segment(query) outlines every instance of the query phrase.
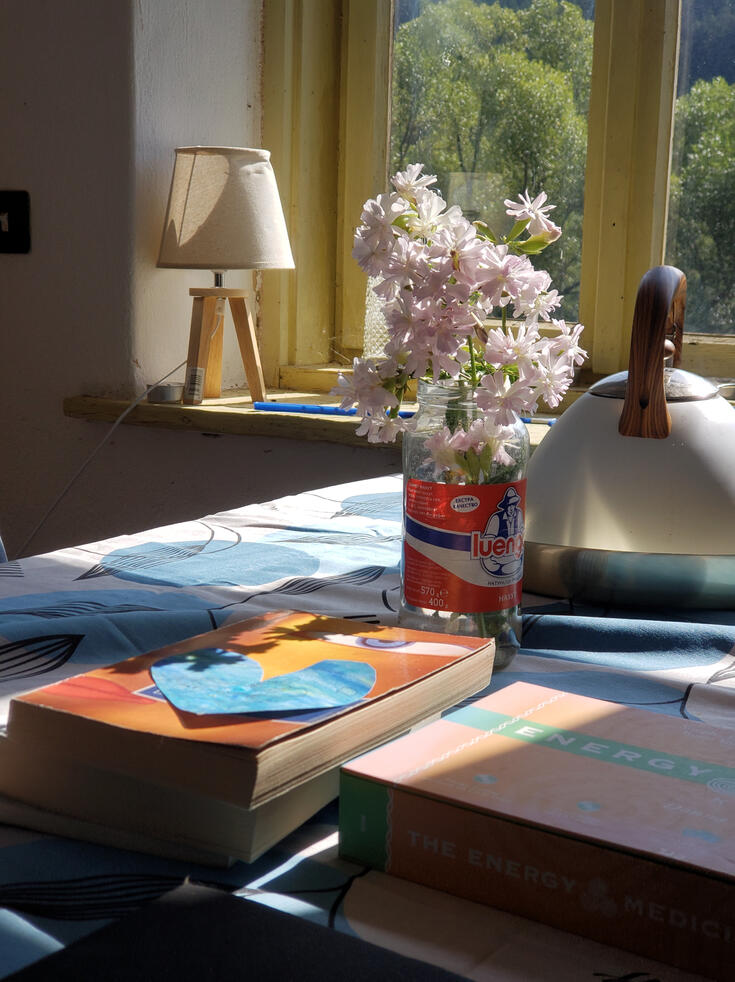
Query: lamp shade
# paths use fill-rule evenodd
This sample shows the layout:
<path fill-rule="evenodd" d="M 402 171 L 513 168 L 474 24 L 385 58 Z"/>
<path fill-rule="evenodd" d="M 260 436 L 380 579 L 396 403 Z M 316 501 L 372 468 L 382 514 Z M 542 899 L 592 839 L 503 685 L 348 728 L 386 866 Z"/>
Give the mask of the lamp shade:
<path fill-rule="evenodd" d="M 158 267 L 218 270 L 234 269 L 293 268 L 294 264 L 274 172 L 270 162 L 270 153 L 262 149 L 222 147 L 186 147 L 177 149 L 158 263 Z"/>

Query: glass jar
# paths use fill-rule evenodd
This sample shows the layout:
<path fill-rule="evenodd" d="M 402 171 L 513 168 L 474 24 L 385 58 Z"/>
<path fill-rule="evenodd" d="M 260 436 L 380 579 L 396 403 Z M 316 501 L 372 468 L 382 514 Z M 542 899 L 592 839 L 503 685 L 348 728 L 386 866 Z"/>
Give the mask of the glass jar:
<path fill-rule="evenodd" d="M 507 666 L 521 643 L 521 597 L 526 470 L 529 454 L 529 438 L 525 424 L 515 415 L 512 425 L 494 430 L 483 424 L 486 415 L 477 407 L 476 392 L 458 380 L 418 383 L 418 408 L 412 430 L 403 434 L 403 550 L 401 570 L 401 624 L 419 629 L 494 638 L 496 643 L 495 668 Z"/>

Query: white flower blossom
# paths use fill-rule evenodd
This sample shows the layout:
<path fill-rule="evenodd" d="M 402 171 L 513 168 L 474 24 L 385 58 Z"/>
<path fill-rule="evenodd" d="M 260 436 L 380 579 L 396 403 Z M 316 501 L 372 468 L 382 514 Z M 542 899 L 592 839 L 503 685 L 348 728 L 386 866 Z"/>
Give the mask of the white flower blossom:
<path fill-rule="evenodd" d="M 440 218 L 447 207 L 445 201 L 436 193 L 426 188 L 418 188 L 415 194 L 415 213 L 409 212 L 406 216 L 406 222 L 412 234 L 425 239 L 429 239 L 435 230 L 442 224 L 447 224 L 447 217 L 440 223 Z"/>
<path fill-rule="evenodd" d="M 500 425 L 513 425 L 516 417 L 528 412 L 535 412 L 537 400 L 530 379 L 521 378 L 511 383 L 503 371 L 497 371 L 482 378 L 477 397 L 478 407 L 491 413 Z"/>
<path fill-rule="evenodd" d="M 387 408 L 392 408 L 398 406 L 398 400 L 392 392 L 387 391 L 383 384 L 384 380 L 372 359 L 363 360 L 354 358 L 352 376 L 348 377 L 341 373 L 338 377 L 338 386 L 331 392 L 341 397 L 341 408 L 346 409 L 356 406 L 361 414 L 371 414 L 382 413 Z"/>
<path fill-rule="evenodd" d="M 352 252 L 353 257 L 367 274 L 371 276 L 381 276 L 387 266 L 394 247 L 395 238 L 389 230 L 372 231 L 365 229 L 365 234 L 356 235 Z"/>
<path fill-rule="evenodd" d="M 540 336 L 535 323 L 521 324 L 514 333 L 511 327 L 505 331 L 498 329 L 492 329 L 488 334 L 488 338 L 485 348 L 485 359 L 492 367 L 499 367 L 503 365 L 511 365 L 520 361 L 531 361 L 537 350 L 537 346 Z"/>
<path fill-rule="evenodd" d="M 489 475 L 493 463 L 507 466 L 513 463 L 505 447 L 518 416 L 534 414 L 540 398 L 551 408 L 558 406 L 586 352 L 580 345 L 582 325 L 569 326 L 553 317 L 562 300 L 545 270 L 536 270 L 524 249 L 522 235 L 533 237 L 536 251 L 558 238 L 562 231 L 547 217 L 553 208 L 543 190 L 532 200 L 527 189 L 517 201 L 505 200 L 508 215 L 527 224 L 513 238 L 495 243 L 469 222 L 457 205 L 448 206 L 440 194 L 430 188 L 437 178 L 423 174 L 423 164 L 411 164 L 392 178 L 393 190 L 366 201 L 354 239 L 353 256 L 363 270 L 380 281 L 373 288 L 382 306 L 388 335 L 382 359 L 355 359 L 351 376 L 341 375 L 334 391 L 344 409 L 355 405 L 362 418 L 358 431 L 372 442 L 390 442 L 414 424 L 396 415 L 410 378 L 461 378 L 478 388 L 477 404 L 483 415 L 464 429 L 440 431 L 428 440 L 438 471 L 448 480 L 460 480 L 464 474 Z M 502 317 L 502 327 L 487 326 L 487 320 Z M 539 321 L 551 322 L 541 336 Z M 517 323 L 505 322 L 510 312 Z"/>
<path fill-rule="evenodd" d="M 505 306 L 520 295 L 528 279 L 529 274 L 533 275 L 533 268 L 528 257 L 512 255 L 506 244 L 495 246 L 491 245 L 486 248 L 482 261 L 480 286 L 493 306 Z"/>
<path fill-rule="evenodd" d="M 527 188 L 525 194 L 519 195 L 520 204 L 509 199 L 504 200 L 508 214 L 518 220 L 529 219 L 528 231 L 531 236 L 541 235 L 550 243 L 559 238 L 562 230 L 547 217 L 547 213 L 555 208 L 555 205 L 545 205 L 547 194 L 543 191 L 531 201 Z"/>
<path fill-rule="evenodd" d="M 378 415 L 365 415 L 356 432 L 358 436 L 367 436 L 368 442 L 375 443 L 394 443 L 398 434 L 406 429 L 405 421 L 401 418 L 391 418 L 384 414 Z"/>
<path fill-rule="evenodd" d="M 405 171 L 396 173 L 392 178 L 391 182 L 398 193 L 407 198 L 413 198 L 417 190 L 421 188 L 425 188 L 437 181 L 436 176 L 428 175 L 422 175 L 423 164 L 416 163 L 408 165 Z"/>
<path fill-rule="evenodd" d="M 570 384 L 574 368 L 566 358 L 553 358 L 548 347 L 537 362 L 538 380 L 536 384 L 537 390 L 548 406 L 553 409 L 559 405 Z"/>
<path fill-rule="evenodd" d="M 408 203 L 398 193 L 383 193 L 365 203 L 361 216 L 361 223 L 369 229 L 391 228 L 395 220 L 403 214 Z"/>
<path fill-rule="evenodd" d="M 514 436 L 513 426 L 499 426 L 485 416 L 472 421 L 467 430 L 460 426 L 452 433 L 446 425 L 424 441 L 424 445 L 430 452 L 434 462 L 436 476 L 455 473 L 460 477 L 467 474 L 472 474 L 473 480 L 481 483 L 491 472 L 493 465 L 508 466 L 514 462 L 505 448 L 506 442 Z"/>
<path fill-rule="evenodd" d="M 560 331 L 550 342 L 550 350 L 557 355 L 566 355 L 573 365 L 580 365 L 587 359 L 587 352 L 579 346 L 579 340 L 584 327 L 578 323 L 572 328 L 567 325 L 564 320 L 552 320 L 552 324 Z"/>

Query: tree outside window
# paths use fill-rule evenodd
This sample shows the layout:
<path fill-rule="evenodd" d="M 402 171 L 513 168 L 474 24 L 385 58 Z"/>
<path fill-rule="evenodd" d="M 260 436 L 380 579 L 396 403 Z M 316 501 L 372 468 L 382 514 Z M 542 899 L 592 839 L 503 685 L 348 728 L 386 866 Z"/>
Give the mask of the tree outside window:
<path fill-rule="evenodd" d="M 508 222 L 503 201 L 527 190 L 534 198 L 542 189 L 556 206 L 552 219 L 563 228 L 564 237 L 544 254 L 544 265 L 566 301 L 560 315 L 574 319 L 578 309 L 587 124 L 593 33 L 593 3 L 572 4 L 549 0 L 486 3 L 473 0 L 397 0 L 394 44 L 391 143 L 391 174 L 414 162 L 424 162 L 426 172 L 438 175 L 438 186 L 450 204 L 459 204 L 467 216 L 505 232 Z"/>
<path fill-rule="evenodd" d="M 686 328 L 687 332 L 735 335 L 735 0 L 683 0 L 681 38 L 667 240 L 667 261 L 681 268 L 687 274 L 688 286 Z"/>
<path fill-rule="evenodd" d="M 435 174 L 448 203 L 458 203 L 467 214 L 503 229 L 506 221 L 502 200 L 527 189 L 532 197 L 543 190 L 557 207 L 552 217 L 565 230 L 562 240 L 544 255 L 544 264 L 566 301 L 560 315 L 573 320 L 578 311 L 588 106 L 592 57 L 594 2 L 562 2 L 558 0 L 396 0 L 390 160 L 391 174 L 412 162 L 424 162 L 426 172 Z M 685 270 L 689 284 L 686 331 L 735 335 L 735 0 L 682 0 L 682 35 L 666 260 Z"/>

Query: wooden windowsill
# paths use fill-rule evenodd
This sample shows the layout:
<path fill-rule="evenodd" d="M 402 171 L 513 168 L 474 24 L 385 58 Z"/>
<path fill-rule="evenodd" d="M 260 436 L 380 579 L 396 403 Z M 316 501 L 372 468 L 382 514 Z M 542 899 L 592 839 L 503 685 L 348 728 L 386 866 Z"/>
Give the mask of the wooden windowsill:
<path fill-rule="evenodd" d="M 251 399 L 247 391 L 229 390 L 220 399 L 207 399 L 199 406 L 188 406 L 176 403 L 150 403 L 143 401 L 124 418 L 124 424 L 202 433 L 255 436 L 329 442 L 352 446 L 367 446 L 366 438 L 354 435 L 359 420 L 348 416 L 315 415 L 310 413 L 271 412 L 253 409 Z M 127 409 L 129 401 L 87 396 L 75 396 L 64 399 L 63 410 L 66 416 L 94 422 L 114 422 Z M 319 393 L 269 391 L 268 401 L 296 403 L 335 404 L 333 399 L 326 399 Z"/>
<path fill-rule="evenodd" d="M 355 435 L 359 420 L 353 416 L 319 415 L 308 413 L 255 410 L 247 390 L 230 390 L 218 399 L 211 399 L 198 406 L 186 406 L 175 403 L 150 403 L 143 401 L 125 417 L 123 424 L 202 433 L 268 437 L 327 442 L 386 451 L 395 451 L 401 444 L 370 444 L 365 437 Z M 63 404 L 64 414 L 69 417 L 94 422 L 114 423 L 129 406 L 128 401 L 82 395 L 66 398 Z M 337 401 L 321 392 L 270 391 L 268 401 L 295 404 L 337 405 Z M 528 426 L 532 446 L 537 445 L 549 429 L 547 424 L 533 423 Z"/>

